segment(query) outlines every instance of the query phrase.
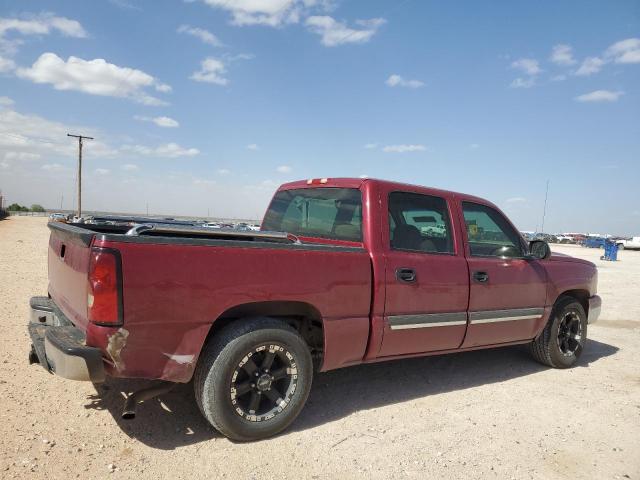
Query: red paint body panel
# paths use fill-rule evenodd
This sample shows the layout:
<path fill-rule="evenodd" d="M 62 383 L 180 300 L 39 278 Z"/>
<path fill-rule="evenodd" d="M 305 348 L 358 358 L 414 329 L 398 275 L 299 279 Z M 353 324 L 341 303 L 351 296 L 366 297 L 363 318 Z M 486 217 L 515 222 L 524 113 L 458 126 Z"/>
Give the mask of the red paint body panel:
<path fill-rule="evenodd" d="M 330 334 L 332 339 L 327 345 L 326 358 L 334 364 L 362 358 L 367 342 L 371 292 L 371 267 L 367 252 L 336 252 L 305 250 L 247 248 L 141 243 L 95 242 L 101 246 L 118 249 L 122 258 L 124 302 L 124 327 L 128 332 L 127 345 L 122 352 L 123 369 L 116 376 L 156 378 L 188 381 L 210 328 L 214 321 L 230 308 L 249 303 L 269 301 L 292 301 L 308 303 L 319 311 L 328 326 L 325 335 Z M 176 355 L 185 362 L 180 366 L 169 358 Z M 104 347 L 105 340 L 95 346 Z M 166 371 L 173 375 L 167 379 Z M 336 360 L 331 360 L 335 350 Z"/>
<path fill-rule="evenodd" d="M 189 382 L 211 326 L 229 309 L 258 302 L 300 302 L 319 314 L 323 327 L 324 340 L 323 371 L 366 362 L 526 342 L 540 333 L 559 294 L 573 289 L 595 294 L 597 275 L 592 263 L 556 256 L 544 261 L 471 257 L 460 202 L 470 201 L 496 207 L 480 198 L 445 191 L 378 180 L 330 179 L 325 183 L 300 181 L 283 185 L 281 189 L 336 187 L 355 188 L 362 190 L 363 243 L 303 238 L 303 245 L 275 246 L 237 242 L 206 244 L 176 242 L 164 237 L 147 237 L 142 241 L 118 235 L 95 236 L 91 244 L 83 243 L 71 233 L 52 230 L 49 248 L 49 294 L 78 328 L 86 331 L 87 344 L 102 349 L 110 376 L 151 378 L 180 382 Z M 442 197 L 448 202 L 454 239 L 454 254 L 445 255 L 392 251 L 389 245 L 388 194 L 397 190 Z M 87 273 L 91 245 L 118 249 L 122 258 L 123 326 L 115 328 L 87 323 Z M 513 309 L 544 306 L 544 315 L 539 319 L 463 325 L 405 330 L 390 330 L 389 316 Z M 415 285 L 399 284 L 394 276 L 396 267 L 415 267 L 419 278 Z M 471 271 L 478 269 L 489 271 L 491 282 L 479 286 L 471 281 Z M 59 258 L 64 243 L 65 259 Z"/>

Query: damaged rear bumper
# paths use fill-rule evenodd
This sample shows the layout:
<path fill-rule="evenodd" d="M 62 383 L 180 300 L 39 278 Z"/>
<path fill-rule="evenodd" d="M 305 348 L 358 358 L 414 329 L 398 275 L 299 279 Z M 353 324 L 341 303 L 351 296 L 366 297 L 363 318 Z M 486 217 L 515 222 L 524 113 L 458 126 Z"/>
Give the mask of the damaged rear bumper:
<path fill-rule="evenodd" d="M 46 297 L 33 297 L 30 302 L 31 311 L 28 329 L 32 344 L 29 359 L 30 363 L 39 363 L 48 371 L 67 379 L 85 381 L 96 383 L 104 382 L 105 372 L 101 351 L 97 348 L 86 346 L 84 333 L 73 325 L 56 306 L 52 300 Z"/>

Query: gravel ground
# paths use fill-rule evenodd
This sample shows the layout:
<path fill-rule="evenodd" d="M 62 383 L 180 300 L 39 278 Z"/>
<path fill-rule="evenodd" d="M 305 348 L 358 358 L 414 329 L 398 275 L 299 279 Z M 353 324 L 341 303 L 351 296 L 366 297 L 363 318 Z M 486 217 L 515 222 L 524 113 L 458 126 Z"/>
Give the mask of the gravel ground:
<path fill-rule="evenodd" d="M 111 381 L 95 390 L 92 384 L 68 381 L 46 374 L 40 367 L 27 365 L 29 341 L 26 329 L 29 296 L 47 293 L 46 250 L 48 232 L 43 218 L 14 217 L 0 222 L 0 322 L 5 327 L 0 339 L 0 478 L 234 478 L 495 478 L 499 479 L 544 478 L 640 478 L 640 252 L 624 251 L 618 264 L 599 261 L 600 251 L 571 246 L 553 246 L 555 250 L 596 261 L 600 269 L 600 291 L 604 304 L 601 320 L 589 329 L 589 340 L 578 367 L 563 371 L 548 369 L 532 361 L 523 348 L 515 347 L 354 367 L 317 375 L 308 404 L 292 427 L 279 437 L 252 444 L 233 444 L 210 428 L 197 409 L 190 384 L 141 406 L 136 421 L 120 420 L 123 394 L 146 385 L 137 381 Z"/>

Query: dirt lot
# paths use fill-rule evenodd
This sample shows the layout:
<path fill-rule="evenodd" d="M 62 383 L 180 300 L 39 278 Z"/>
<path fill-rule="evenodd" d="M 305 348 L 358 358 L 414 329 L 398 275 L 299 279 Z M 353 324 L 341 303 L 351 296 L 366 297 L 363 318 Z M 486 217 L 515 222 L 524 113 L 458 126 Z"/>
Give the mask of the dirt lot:
<path fill-rule="evenodd" d="M 65 381 L 26 363 L 29 341 L 26 329 L 29 296 L 47 293 L 46 250 L 48 234 L 43 218 L 16 217 L 0 222 L 0 321 L 4 328 L 0 340 L 0 478 L 234 478 L 517 478 L 640 478 L 640 252 L 624 251 L 618 264 L 599 261 L 600 251 L 569 246 L 553 249 L 592 260 L 600 267 L 600 291 L 604 304 L 600 323 L 589 327 L 589 342 L 578 366 L 568 371 L 551 370 L 533 362 L 523 348 L 517 347 L 401 361 L 344 369 L 317 376 L 308 405 L 291 429 L 277 438 L 251 444 L 235 444 L 218 435 L 201 417 L 188 384 L 140 407 L 136 421 L 120 420 L 123 393 L 144 386 L 145 382 L 110 382 L 97 390 L 90 384 Z"/>

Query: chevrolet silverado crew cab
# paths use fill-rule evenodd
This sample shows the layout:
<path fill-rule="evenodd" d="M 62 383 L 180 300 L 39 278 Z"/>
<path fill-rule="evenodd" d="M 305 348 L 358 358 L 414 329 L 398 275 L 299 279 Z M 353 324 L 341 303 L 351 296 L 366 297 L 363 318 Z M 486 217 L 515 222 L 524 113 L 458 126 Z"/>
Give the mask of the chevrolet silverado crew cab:
<path fill-rule="evenodd" d="M 376 179 L 311 179 L 285 184 L 275 193 L 259 231 L 213 229 L 196 225 L 49 223 L 48 296 L 32 298 L 29 328 L 32 341 L 30 360 L 67 379 L 103 382 L 107 376 L 161 380 L 156 386 L 130 395 L 123 416 L 133 417 L 137 403 L 165 391 L 177 383 L 193 382 L 197 403 L 204 417 L 223 434 L 234 440 L 255 440 L 281 432 L 298 416 L 308 397 L 314 373 L 358 364 L 527 343 L 535 360 L 551 367 L 566 368 L 575 364 L 586 345 L 587 327 L 600 314 L 601 300 L 596 294 L 597 271 L 593 263 L 551 252 L 546 242 L 538 240 L 527 243 L 503 213 L 493 204 L 475 196 L 379 180 Z"/>

